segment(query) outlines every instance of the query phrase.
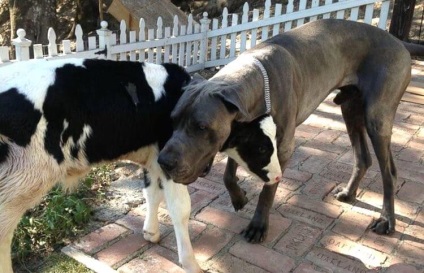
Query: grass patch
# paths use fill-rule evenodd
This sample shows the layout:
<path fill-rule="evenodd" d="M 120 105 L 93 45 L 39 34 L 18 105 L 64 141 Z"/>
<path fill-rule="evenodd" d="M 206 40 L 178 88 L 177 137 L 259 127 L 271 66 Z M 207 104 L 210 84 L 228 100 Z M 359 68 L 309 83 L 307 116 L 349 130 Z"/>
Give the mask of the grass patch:
<path fill-rule="evenodd" d="M 69 257 L 61 253 L 52 253 L 46 260 L 39 270 L 38 273 L 65 273 L 63 272 L 70 273 L 92 273 L 92 271 L 76 261 Z"/>
<path fill-rule="evenodd" d="M 51 265 L 57 258 L 67 264 L 66 260 L 58 254 L 49 257 L 49 254 L 69 243 L 72 238 L 84 232 L 84 229 L 91 216 L 91 209 L 90 204 L 96 203 L 102 200 L 105 195 L 105 190 L 112 180 L 114 165 L 105 165 L 93 169 L 83 180 L 76 191 L 70 194 L 66 193 L 58 186 L 54 188 L 46 195 L 38 206 L 28 211 L 22 218 L 14 234 L 12 245 L 12 255 L 16 266 L 25 270 L 33 270 L 41 263 L 38 261 L 46 259 Z M 90 271 L 77 271 L 60 270 L 56 271 L 40 271 L 43 272 L 92 272 Z"/>

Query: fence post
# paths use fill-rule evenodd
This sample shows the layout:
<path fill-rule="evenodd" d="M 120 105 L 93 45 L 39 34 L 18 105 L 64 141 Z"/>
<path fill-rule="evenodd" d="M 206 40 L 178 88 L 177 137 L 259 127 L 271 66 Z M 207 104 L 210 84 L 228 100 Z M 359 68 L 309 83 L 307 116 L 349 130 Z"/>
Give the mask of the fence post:
<path fill-rule="evenodd" d="M 203 69 L 205 66 L 207 52 L 208 40 L 207 33 L 209 29 L 209 25 L 211 20 L 208 19 L 208 13 L 206 12 L 203 13 L 203 18 L 200 20 L 201 26 L 202 39 L 200 43 L 200 49 L 199 64 L 202 64 Z"/>
<path fill-rule="evenodd" d="M 48 53 L 50 57 L 57 56 L 58 54 L 57 46 L 56 41 L 56 34 L 53 28 L 50 27 L 48 30 L 48 38 L 49 42 L 48 47 Z"/>
<path fill-rule="evenodd" d="M 111 41 L 112 31 L 108 30 L 108 24 L 106 21 L 102 21 L 101 24 L 101 29 L 97 30 L 96 29 L 97 34 L 99 37 L 99 48 L 102 49 L 106 49 L 106 59 L 111 59 Z"/>
<path fill-rule="evenodd" d="M 15 47 L 16 55 L 16 60 L 18 61 L 22 61 L 29 60 L 29 48 L 32 42 L 31 40 L 25 38 L 27 32 L 23 29 L 18 29 L 17 31 L 17 35 L 18 37 L 12 40 L 12 45 L 16 46 Z"/>

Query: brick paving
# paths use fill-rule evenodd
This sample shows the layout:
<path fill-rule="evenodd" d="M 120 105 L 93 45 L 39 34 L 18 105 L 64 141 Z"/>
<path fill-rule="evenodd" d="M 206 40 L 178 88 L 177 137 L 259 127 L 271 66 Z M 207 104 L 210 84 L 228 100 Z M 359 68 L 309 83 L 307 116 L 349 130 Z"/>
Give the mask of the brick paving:
<path fill-rule="evenodd" d="M 248 244 L 239 234 L 253 215 L 262 183 L 240 169 L 238 173 L 240 186 L 246 190 L 249 202 L 240 212 L 235 212 L 222 181 L 226 158 L 219 155 L 210 174 L 189 186 L 192 199 L 192 211 L 190 223 L 190 233 L 197 260 L 205 271 L 212 273 L 285 272 L 305 273 L 322 272 L 341 272 L 354 273 L 361 272 L 412 273 L 424 272 L 424 105 L 411 102 L 411 96 L 408 92 L 399 106 L 394 127 L 392 146 L 399 177 L 396 193 L 396 207 L 397 225 L 395 234 L 388 236 L 379 236 L 368 230 L 368 226 L 374 217 L 378 217 L 382 203 L 382 189 L 380 172 L 374 155 L 373 165 L 368 171 L 358 190 L 358 199 L 351 204 L 341 203 L 333 198 L 332 190 L 336 187 L 345 185 L 350 176 L 353 160 L 349 142 L 339 108 L 331 100 L 334 95 L 330 95 L 311 116 L 296 131 L 296 150 L 280 183 L 270 217 L 270 228 L 267 240 L 261 244 Z M 126 216 L 83 237 L 63 249 L 63 251 L 97 272 L 184 272 L 178 265 L 175 237 L 169 216 L 164 206 L 159 210 L 161 241 L 156 245 L 145 241 L 141 235 L 145 212 L 145 204 L 129 212 Z M 413 93 L 424 89 L 424 68 L 423 63 L 413 65 Z"/>

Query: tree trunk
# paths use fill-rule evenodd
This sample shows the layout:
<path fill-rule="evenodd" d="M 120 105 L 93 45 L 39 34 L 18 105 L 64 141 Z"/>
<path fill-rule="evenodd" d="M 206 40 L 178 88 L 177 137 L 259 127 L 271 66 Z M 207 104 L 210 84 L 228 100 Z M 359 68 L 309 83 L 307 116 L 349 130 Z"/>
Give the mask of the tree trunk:
<path fill-rule="evenodd" d="M 41 9 L 34 9 L 34 18 L 38 18 L 34 23 L 36 30 L 34 34 L 34 39 L 35 39 L 34 43 L 39 43 L 48 44 L 48 30 L 51 26 L 56 32 L 58 31 L 57 27 L 56 0 L 38 0 L 38 5 Z"/>
<path fill-rule="evenodd" d="M 17 25 L 17 21 L 19 21 L 18 9 L 17 4 L 18 1 L 14 0 L 9 0 L 9 8 L 10 26 L 10 38 L 11 40 L 15 38 L 16 37 Z"/>
<path fill-rule="evenodd" d="M 230 13 L 243 6 L 246 0 L 213 0 L 209 1 L 203 0 L 171 0 L 171 2 L 180 7 L 185 12 L 189 11 L 193 12 L 193 16 L 202 17 L 202 12 L 207 12 L 210 18 L 216 17 L 220 15 L 225 7 L 227 7 Z"/>
<path fill-rule="evenodd" d="M 49 27 L 55 27 L 56 19 L 56 0 L 9 0 L 9 10 L 11 39 L 16 38 L 16 33 L 17 29 L 22 28 L 26 31 L 26 38 L 32 40 L 33 43 L 47 43 L 47 33 Z"/>
<path fill-rule="evenodd" d="M 103 11 L 103 0 L 98 0 L 99 4 L 99 16 L 100 22 L 104 20 Z"/>
<path fill-rule="evenodd" d="M 395 0 L 392 17 L 390 25 L 389 32 L 396 37 L 401 40 L 407 41 L 412 23 L 414 10 L 415 6 L 416 0 Z"/>

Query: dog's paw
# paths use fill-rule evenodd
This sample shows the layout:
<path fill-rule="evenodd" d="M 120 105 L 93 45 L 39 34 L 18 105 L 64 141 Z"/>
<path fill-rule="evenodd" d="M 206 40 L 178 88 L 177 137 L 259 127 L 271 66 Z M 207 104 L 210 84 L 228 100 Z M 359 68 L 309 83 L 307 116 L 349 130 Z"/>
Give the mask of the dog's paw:
<path fill-rule="evenodd" d="M 374 232 L 380 235 L 386 235 L 394 233 L 395 231 L 394 225 L 392 225 L 388 219 L 384 217 L 380 217 L 372 222 L 370 226 L 370 229 Z"/>
<path fill-rule="evenodd" d="M 158 243 L 160 239 L 160 234 L 159 230 L 158 232 L 149 232 L 145 230 L 143 232 L 143 236 L 145 240 L 153 243 Z"/>
<path fill-rule="evenodd" d="M 334 196 L 337 200 L 341 202 L 350 203 L 356 200 L 356 196 L 354 195 L 349 195 L 347 190 L 346 189 L 341 187 L 337 187 L 334 192 Z"/>
<path fill-rule="evenodd" d="M 259 243 L 263 242 L 266 238 L 268 230 L 268 224 L 264 222 L 255 222 L 253 221 L 249 223 L 249 224 L 241 233 L 242 235 L 248 242 L 253 243 Z"/>
<path fill-rule="evenodd" d="M 248 202 L 248 200 L 246 196 L 246 191 L 243 190 L 244 194 L 238 198 L 234 200 L 230 200 L 232 201 L 232 204 L 236 212 L 237 211 L 243 209 L 244 207 Z"/>

